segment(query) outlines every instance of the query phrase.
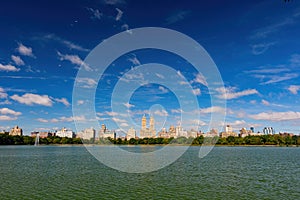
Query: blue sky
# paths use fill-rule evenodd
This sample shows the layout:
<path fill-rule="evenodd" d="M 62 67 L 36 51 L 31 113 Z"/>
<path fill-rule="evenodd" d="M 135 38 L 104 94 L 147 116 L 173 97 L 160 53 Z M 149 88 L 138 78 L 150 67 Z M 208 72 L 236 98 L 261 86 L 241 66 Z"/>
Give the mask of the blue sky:
<path fill-rule="evenodd" d="M 0 2 L 1 24 L 2 29 L 0 41 L 0 129 L 8 130 L 18 124 L 27 134 L 35 130 L 54 130 L 66 127 L 76 130 L 72 119 L 85 120 L 84 116 L 72 116 L 72 90 L 78 69 L 91 50 L 104 40 L 120 32 L 143 27 L 162 27 L 182 32 L 195 40 L 204 47 L 216 64 L 224 81 L 225 89 L 208 90 L 201 75 L 188 63 L 183 59 L 162 51 L 145 49 L 128 53 L 120 57 L 108 67 L 102 80 L 103 85 L 97 87 L 95 107 L 99 124 L 105 123 L 111 129 L 119 129 L 115 121 L 125 130 L 133 126 L 139 130 L 141 116 L 149 111 L 155 116 L 157 129 L 163 126 L 177 125 L 180 114 L 180 104 L 173 92 L 158 84 L 150 84 L 142 86 L 134 92 L 130 100 L 126 105 L 129 110 L 132 119 L 123 119 L 121 113 L 113 112 L 110 106 L 112 92 L 115 85 L 125 72 L 142 64 L 153 62 L 161 63 L 172 67 L 190 83 L 199 102 L 201 118 L 191 117 L 191 121 L 197 120 L 201 125 L 200 130 L 206 131 L 211 113 L 225 112 L 223 107 L 212 107 L 210 100 L 210 92 L 214 92 L 217 98 L 227 100 L 227 109 L 226 124 L 230 124 L 237 130 L 254 126 L 256 131 L 260 131 L 266 126 L 273 126 L 275 130 L 299 133 L 300 111 L 299 101 L 300 89 L 299 69 L 300 63 L 300 3 L 296 1 L 286 3 L 280 0 L 272 1 L 159 1 L 118 0 L 58 1 L 29 1 L 13 0 Z M 97 84 L 90 80 L 84 80 L 85 88 Z M 73 102 L 79 106 L 87 102 L 83 101 Z M 125 77 L 130 79 L 141 78 L 141 77 Z"/>

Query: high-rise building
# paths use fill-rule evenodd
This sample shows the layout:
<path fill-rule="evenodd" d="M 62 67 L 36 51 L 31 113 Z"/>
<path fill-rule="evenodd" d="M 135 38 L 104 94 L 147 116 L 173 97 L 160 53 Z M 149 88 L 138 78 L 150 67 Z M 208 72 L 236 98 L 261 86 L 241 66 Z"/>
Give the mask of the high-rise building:
<path fill-rule="evenodd" d="M 150 117 L 150 121 L 149 128 L 147 128 L 147 120 L 145 114 L 142 118 L 141 124 L 140 137 L 141 138 L 151 138 L 156 137 L 155 122 L 154 117 L 152 116 Z"/>
<path fill-rule="evenodd" d="M 91 128 L 88 128 L 86 129 L 81 132 L 77 133 L 77 137 L 85 140 L 92 140 L 90 139 L 94 140 L 95 138 L 95 133 L 96 133 L 95 129 Z"/>
<path fill-rule="evenodd" d="M 17 126 L 16 126 L 10 130 L 9 135 L 15 136 L 16 135 L 22 136 L 23 134 L 23 130 Z"/>
<path fill-rule="evenodd" d="M 64 137 L 73 138 L 75 134 L 74 133 L 72 130 L 69 130 L 65 128 L 62 128 L 62 129 L 56 132 L 55 135 L 59 137 Z"/>
<path fill-rule="evenodd" d="M 230 125 L 226 125 L 225 128 L 225 132 L 228 133 L 233 132 L 233 130 L 231 126 Z"/>
<path fill-rule="evenodd" d="M 107 129 L 105 124 L 102 124 L 101 128 L 99 132 L 99 137 L 102 138 L 109 138 L 116 139 L 116 135 L 115 131 L 111 130 L 109 130 Z"/>
<path fill-rule="evenodd" d="M 136 136 L 136 130 L 134 128 L 130 128 L 128 131 L 126 136 L 127 140 L 132 139 L 130 138 L 135 138 Z"/>

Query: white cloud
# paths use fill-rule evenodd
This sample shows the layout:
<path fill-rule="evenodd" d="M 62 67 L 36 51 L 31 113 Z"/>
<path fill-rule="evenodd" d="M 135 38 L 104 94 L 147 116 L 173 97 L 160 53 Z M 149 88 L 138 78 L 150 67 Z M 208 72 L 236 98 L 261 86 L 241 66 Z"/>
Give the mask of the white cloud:
<path fill-rule="evenodd" d="M 205 77 L 200 73 L 198 73 L 193 81 L 194 82 L 199 83 L 203 85 L 208 86 L 208 82 L 207 84 Z"/>
<path fill-rule="evenodd" d="M 0 98 L 7 98 L 8 95 L 5 90 L 1 87 L 0 88 Z"/>
<path fill-rule="evenodd" d="M 81 105 L 84 104 L 84 100 L 78 100 L 77 103 L 77 105 Z"/>
<path fill-rule="evenodd" d="M 43 123 L 48 123 L 50 121 L 42 118 L 39 118 L 37 119 L 36 120 Z"/>
<path fill-rule="evenodd" d="M 156 76 L 162 79 L 166 78 L 161 74 L 157 73 L 156 73 L 155 74 Z"/>
<path fill-rule="evenodd" d="M 180 78 L 185 79 L 185 78 L 179 70 L 178 69 L 177 74 Z"/>
<path fill-rule="evenodd" d="M 87 49 L 83 47 L 73 43 L 73 42 L 63 39 L 59 37 L 54 34 L 49 34 L 45 35 L 42 39 L 44 39 L 53 40 L 59 42 L 63 44 L 70 49 L 74 49 L 75 50 L 87 52 L 91 50 L 89 49 Z"/>
<path fill-rule="evenodd" d="M 133 107 L 134 107 L 134 105 L 129 103 L 123 103 L 123 105 L 129 109 Z"/>
<path fill-rule="evenodd" d="M 270 80 L 263 82 L 260 84 L 265 85 L 275 83 L 296 78 L 298 77 L 298 74 L 292 73 L 286 73 L 288 74 L 276 75 L 266 75 L 260 76 L 258 75 L 253 77 L 260 78 L 269 78 Z"/>
<path fill-rule="evenodd" d="M 251 118 L 256 120 L 260 120 L 277 121 L 296 120 L 300 120 L 300 112 L 288 111 L 286 112 L 268 112 L 270 113 L 264 112 L 258 114 L 250 115 L 248 116 Z"/>
<path fill-rule="evenodd" d="M 201 95 L 201 90 L 198 88 L 194 89 L 192 91 L 194 95 L 199 96 Z"/>
<path fill-rule="evenodd" d="M 265 52 L 272 46 L 275 45 L 275 42 L 270 42 L 272 43 L 264 43 L 256 44 L 251 46 L 252 48 L 252 54 L 257 55 L 263 54 Z"/>
<path fill-rule="evenodd" d="M 47 123 L 52 122 L 50 123 L 66 122 L 73 122 L 74 120 L 79 121 L 87 121 L 87 119 L 83 116 L 74 116 L 68 117 L 62 116 L 64 117 L 54 118 L 50 119 L 50 120 L 42 118 L 35 119 L 38 121 L 43 123 Z"/>
<path fill-rule="evenodd" d="M 216 106 L 211 106 L 213 107 L 209 107 L 201 109 L 200 108 L 200 113 L 206 114 L 209 113 L 226 113 L 226 109 L 222 107 Z"/>
<path fill-rule="evenodd" d="M 115 20 L 118 21 L 122 18 L 123 12 L 123 11 L 118 8 L 116 8 L 117 13 L 118 12 L 116 16 Z"/>
<path fill-rule="evenodd" d="M 64 60 L 69 61 L 73 64 L 77 65 L 78 67 L 82 66 L 86 71 L 92 71 L 92 70 L 89 65 L 84 62 L 78 55 L 67 55 L 69 54 L 64 55 L 59 52 L 57 52 L 58 55 L 60 60 L 62 61 Z"/>
<path fill-rule="evenodd" d="M 15 72 L 19 71 L 20 69 L 15 67 L 15 66 L 9 64 L 5 65 L 4 65 L 0 63 L 0 71 Z"/>
<path fill-rule="evenodd" d="M 121 29 L 126 31 L 130 33 L 131 33 L 133 32 L 129 30 L 129 25 L 127 24 L 123 24 L 121 27 Z"/>
<path fill-rule="evenodd" d="M 246 122 L 243 120 L 237 120 L 232 123 L 229 124 L 232 126 L 237 126 L 246 125 Z"/>
<path fill-rule="evenodd" d="M 18 56 L 12 55 L 11 58 L 14 62 L 16 65 L 20 66 L 25 65 L 24 61 Z"/>
<path fill-rule="evenodd" d="M 168 116 L 168 112 L 165 110 L 157 110 L 153 112 L 154 115 L 163 116 Z"/>
<path fill-rule="evenodd" d="M 124 123 L 124 122 L 119 125 L 122 127 L 129 127 L 128 123 Z"/>
<path fill-rule="evenodd" d="M 184 111 L 181 109 L 171 109 L 171 113 L 182 113 Z"/>
<path fill-rule="evenodd" d="M 136 56 L 136 55 L 133 54 L 133 57 L 128 59 L 128 61 L 129 61 L 134 65 L 139 66 L 137 65 L 141 65 L 141 63 Z"/>
<path fill-rule="evenodd" d="M 119 79 L 120 81 L 131 82 L 131 81 L 138 82 L 143 82 L 144 80 L 144 75 L 141 73 L 127 73 Z"/>
<path fill-rule="evenodd" d="M 7 115 L 11 115 L 18 116 L 22 114 L 23 113 L 12 110 L 8 108 L 0 108 L 0 114 Z"/>
<path fill-rule="evenodd" d="M 54 98 L 55 101 L 63 104 L 68 107 L 69 105 L 70 107 L 70 104 L 66 98 L 60 98 L 62 99 L 56 98 Z"/>
<path fill-rule="evenodd" d="M 5 101 L 1 102 L 0 101 L 0 105 L 4 105 L 13 104 L 8 100 L 6 99 Z"/>
<path fill-rule="evenodd" d="M 0 121 L 10 121 L 18 119 L 16 118 L 18 117 L 13 117 L 5 115 L 0 115 Z"/>
<path fill-rule="evenodd" d="M 297 94 L 298 92 L 299 89 L 300 91 L 300 85 L 292 85 L 290 86 L 289 86 L 288 90 L 293 94 Z"/>
<path fill-rule="evenodd" d="M 103 0 L 104 3 L 110 5 L 127 4 L 126 3 L 126 1 L 124 0 Z"/>
<path fill-rule="evenodd" d="M 28 105 L 35 105 L 33 104 L 47 106 L 52 106 L 52 101 L 49 97 L 48 95 L 41 95 L 29 93 L 27 93 L 22 96 L 16 95 L 11 96 L 10 98 L 20 103 Z"/>
<path fill-rule="evenodd" d="M 76 78 L 76 83 L 80 85 L 81 87 L 85 88 L 89 88 L 96 87 L 97 83 L 94 79 L 88 78 Z"/>
<path fill-rule="evenodd" d="M 122 119 L 114 117 L 111 119 L 117 123 L 125 123 L 128 121 L 123 119 Z"/>
<path fill-rule="evenodd" d="M 168 89 L 164 88 L 166 87 L 160 86 L 157 88 L 163 93 L 168 93 Z"/>
<path fill-rule="evenodd" d="M 218 98 L 223 99 L 233 99 L 254 94 L 259 94 L 259 92 L 255 89 L 249 89 L 238 92 L 234 92 L 235 88 L 230 87 L 228 88 L 220 87 L 222 88 L 218 88 L 215 90 L 222 94 L 218 95 Z"/>
<path fill-rule="evenodd" d="M 245 73 L 258 74 L 275 74 L 279 73 L 286 72 L 290 71 L 290 69 L 286 68 L 283 66 L 278 67 L 274 68 L 275 67 L 269 68 L 266 67 L 268 66 L 259 67 L 262 69 L 260 69 L 245 71 Z"/>
<path fill-rule="evenodd" d="M 21 43 L 17 44 L 19 45 L 17 49 L 18 52 L 22 55 L 26 56 L 35 57 L 32 51 L 32 48 L 31 47 L 27 47 Z"/>
<path fill-rule="evenodd" d="M 103 15 L 98 9 L 88 8 L 87 9 L 88 11 L 92 13 L 91 19 L 92 17 L 92 19 L 96 19 L 100 20 L 101 19 Z"/>
<path fill-rule="evenodd" d="M 189 83 L 185 81 L 180 81 L 179 84 L 182 85 L 188 85 Z"/>
<path fill-rule="evenodd" d="M 276 22 L 268 26 L 266 26 L 260 29 L 256 30 L 254 35 L 250 37 L 253 39 L 265 38 L 272 33 L 276 32 L 281 29 L 281 28 L 291 24 L 295 22 L 294 21 L 293 18 L 286 18 L 278 22 Z"/>
<path fill-rule="evenodd" d="M 265 100 L 263 100 L 261 101 L 263 105 L 268 106 L 271 104 L 267 101 Z"/>

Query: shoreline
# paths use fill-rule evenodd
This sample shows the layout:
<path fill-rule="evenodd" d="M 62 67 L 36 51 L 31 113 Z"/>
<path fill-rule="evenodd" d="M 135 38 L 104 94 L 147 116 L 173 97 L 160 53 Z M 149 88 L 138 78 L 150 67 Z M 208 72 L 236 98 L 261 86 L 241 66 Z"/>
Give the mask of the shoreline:
<path fill-rule="evenodd" d="M 212 147 L 210 146 L 217 147 L 290 147 L 295 148 L 300 147 L 300 145 L 222 145 L 218 144 L 212 145 L 206 145 L 180 144 L 139 144 L 135 145 L 123 144 L 41 144 L 36 146 L 37 147 L 81 147 L 103 146 L 108 146 L 131 147 L 135 147 L 139 146 L 144 147 L 149 147 L 162 146 L 160 147 L 167 146 L 172 146 L 177 147 L 175 146 L 180 146 L 201 147 Z M 21 147 L 28 146 L 33 147 L 36 145 L 0 145 L 0 147 L 7 147 L 7 146 L 11 147 L 18 146 L 23 146 Z"/>

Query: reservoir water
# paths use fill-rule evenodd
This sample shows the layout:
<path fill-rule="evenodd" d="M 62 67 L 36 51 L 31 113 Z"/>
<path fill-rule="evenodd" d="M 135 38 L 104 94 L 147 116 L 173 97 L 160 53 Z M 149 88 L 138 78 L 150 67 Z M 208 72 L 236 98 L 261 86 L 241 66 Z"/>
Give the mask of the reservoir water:
<path fill-rule="evenodd" d="M 300 199 L 300 148 L 292 147 L 216 147 L 205 157 L 200 159 L 198 155 L 200 147 L 190 147 L 181 158 L 167 167 L 154 172 L 139 174 L 131 174 L 118 171 L 105 166 L 97 160 L 82 146 L 0 146 L 0 199 L 294 199 Z M 139 152 L 143 149 L 155 150 L 156 146 L 135 146 L 127 148 L 131 151 Z M 181 148 L 179 145 L 172 148 Z"/>

